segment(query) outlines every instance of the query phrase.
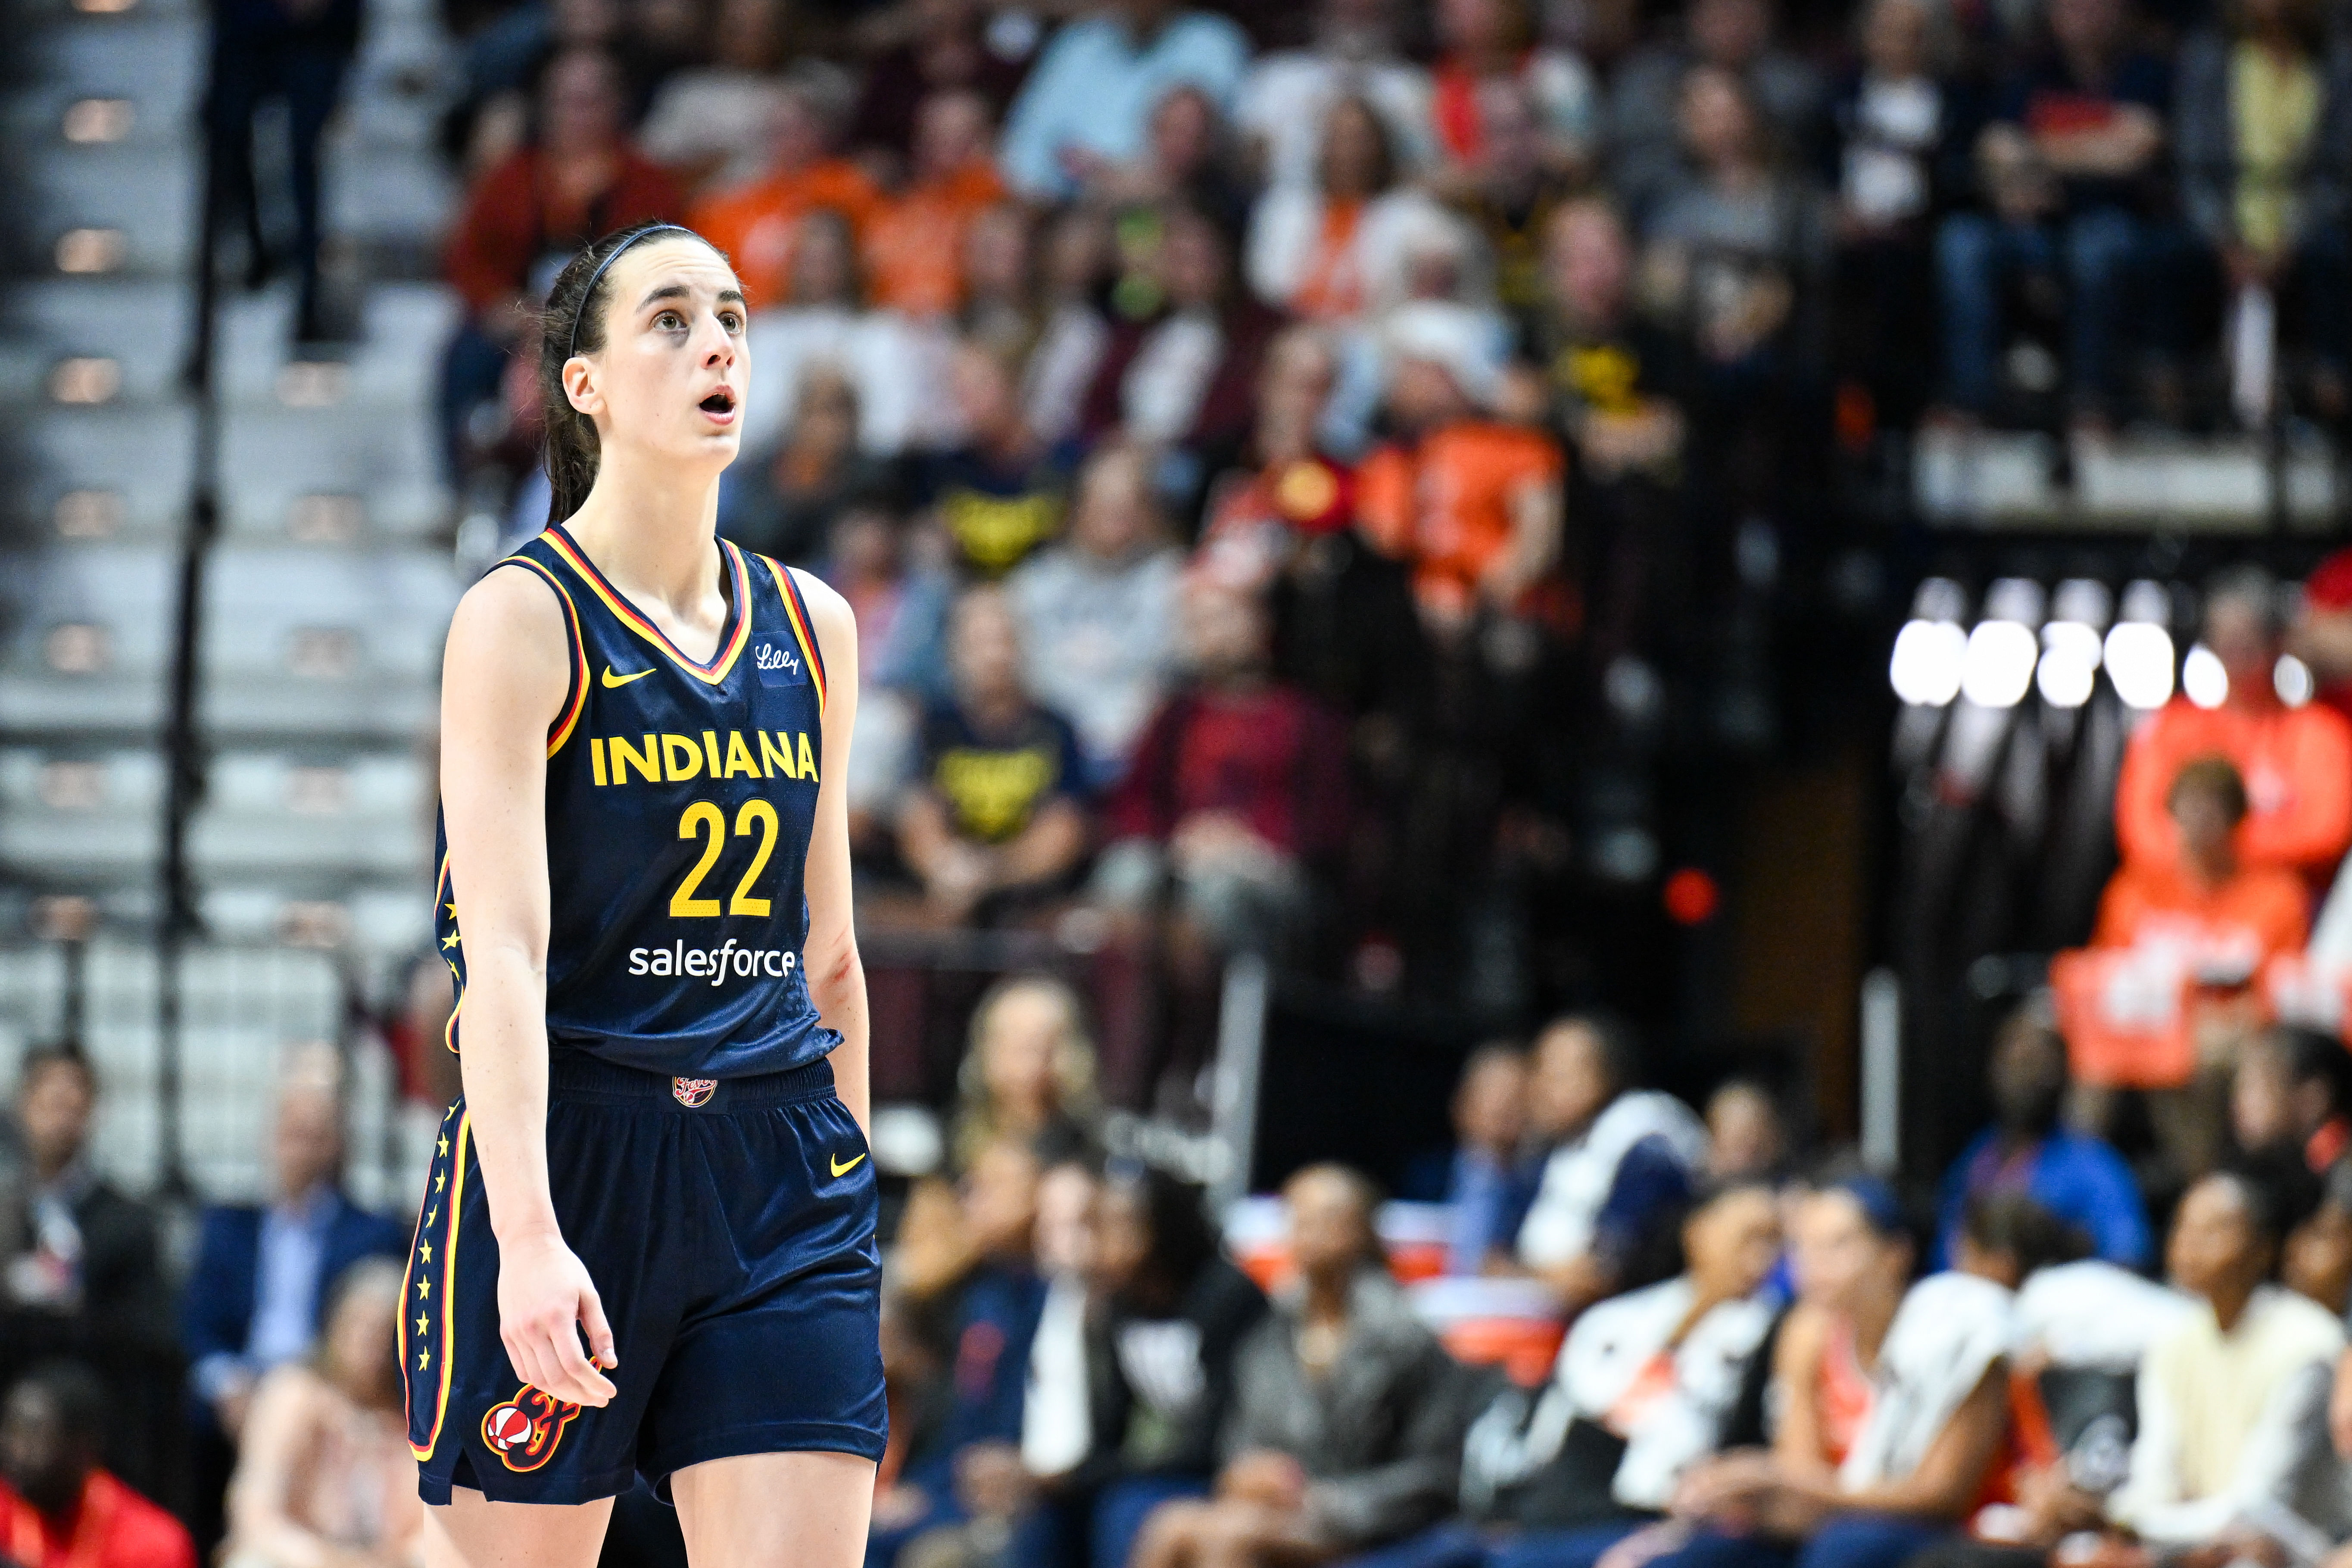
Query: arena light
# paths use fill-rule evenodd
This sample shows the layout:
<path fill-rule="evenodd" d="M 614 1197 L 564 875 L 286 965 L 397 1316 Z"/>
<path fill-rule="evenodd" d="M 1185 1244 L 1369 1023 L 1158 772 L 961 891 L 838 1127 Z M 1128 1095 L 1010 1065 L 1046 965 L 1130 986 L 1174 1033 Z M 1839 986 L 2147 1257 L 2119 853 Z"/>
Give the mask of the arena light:
<path fill-rule="evenodd" d="M 1916 707 L 1944 707 L 1959 694 L 1969 638 L 1958 625 L 1943 620 L 1916 619 L 1906 624 L 1897 636 L 1890 662 L 1889 679 L 1895 695 L 1906 704 Z"/>
<path fill-rule="evenodd" d="M 2160 708 L 2170 699 L 2173 690 L 2175 649 L 2171 638 L 2162 626 L 2136 620 L 2120 623 L 2108 632 L 2103 647 L 2103 661 L 2118 695 L 2126 705 L 2143 710 Z"/>
<path fill-rule="evenodd" d="M 2308 703 L 2315 694 L 2316 685 L 2314 674 L 2307 665 L 2292 654 L 2281 656 L 2274 668 L 2273 676 L 2274 689 L 2281 700 L 2291 708 L 2298 708 Z"/>
<path fill-rule="evenodd" d="M 2218 709 L 2228 698 L 2230 683 L 2226 668 L 2210 648 L 2200 643 L 2193 646 L 2184 658 L 2181 672 L 2181 688 L 2184 695 L 2198 707 L 2208 710 Z"/>
<path fill-rule="evenodd" d="M 2079 621 L 2053 621 L 2042 630 L 2042 651 L 2036 670 L 2036 686 L 2043 700 L 2055 709 L 2075 709 L 2084 706 L 2092 694 L 2102 657 L 2102 643 L 2098 632 L 2091 626 Z"/>
<path fill-rule="evenodd" d="M 1961 665 L 1961 693 L 1970 702 L 1982 708 L 2003 709 L 2017 706 L 2032 684 L 2036 668 L 2037 650 L 2033 631 L 2016 620 L 2000 619 L 1980 622 L 1967 637 Z"/>

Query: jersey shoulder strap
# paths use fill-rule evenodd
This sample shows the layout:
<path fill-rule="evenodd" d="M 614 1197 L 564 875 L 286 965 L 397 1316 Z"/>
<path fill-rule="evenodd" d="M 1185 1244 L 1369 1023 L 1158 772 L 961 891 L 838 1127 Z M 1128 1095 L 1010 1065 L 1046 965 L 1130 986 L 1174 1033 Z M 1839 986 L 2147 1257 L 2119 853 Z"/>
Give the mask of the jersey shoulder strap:
<path fill-rule="evenodd" d="M 572 668 L 567 700 L 548 731 L 547 755 L 551 759 L 571 737 L 584 706 L 590 684 L 586 648 L 576 602 L 565 578 L 569 574 L 551 563 L 544 534 L 523 544 L 513 553 L 494 563 L 490 570 L 510 567 L 527 569 L 541 576 L 554 591 L 563 609 Z"/>
<path fill-rule="evenodd" d="M 758 562 L 775 581 L 787 617 L 809 667 L 821 715 L 825 708 L 827 680 L 822 652 L 811 616 L 798 581 L 799 572 L 761 554 L 750 557 Z"/>

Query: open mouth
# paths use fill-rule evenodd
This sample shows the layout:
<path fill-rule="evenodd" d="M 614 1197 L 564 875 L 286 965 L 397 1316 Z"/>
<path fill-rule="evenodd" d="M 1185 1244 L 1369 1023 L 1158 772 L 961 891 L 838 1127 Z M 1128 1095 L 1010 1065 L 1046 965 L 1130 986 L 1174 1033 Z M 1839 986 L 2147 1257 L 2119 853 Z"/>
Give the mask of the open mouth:
<path fill-rule="evenodd" d="M 735 400 L 731 392 L 722 387 L 702 399 L 698 405 L 706 413 L 716 416 L 730 415 L 735 409 Z"/>

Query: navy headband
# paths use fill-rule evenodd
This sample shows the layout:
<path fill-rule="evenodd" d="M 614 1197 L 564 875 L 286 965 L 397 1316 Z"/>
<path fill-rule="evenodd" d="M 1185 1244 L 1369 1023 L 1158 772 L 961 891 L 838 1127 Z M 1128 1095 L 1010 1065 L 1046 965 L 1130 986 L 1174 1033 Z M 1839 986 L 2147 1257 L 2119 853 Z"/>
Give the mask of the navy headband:
<path fill-rule="evenodd" d="M 617 245 L 594 268 L 581 297 L 581 303 L 571 330 L 566 360 L 578 354 L 577 342 L 581 321 L 593 298 L 594 290 L 607 268 L 638 241 L 655 236 L 672 232 L 694 236 L 694 231 L 682 226 L 661 223 L 640 229 Z"/>

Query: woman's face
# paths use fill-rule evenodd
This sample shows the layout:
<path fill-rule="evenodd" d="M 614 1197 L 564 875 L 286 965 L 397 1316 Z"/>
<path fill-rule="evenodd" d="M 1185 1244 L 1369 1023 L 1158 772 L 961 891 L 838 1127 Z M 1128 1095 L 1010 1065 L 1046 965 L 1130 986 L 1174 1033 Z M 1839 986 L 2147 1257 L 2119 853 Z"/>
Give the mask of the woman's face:
<path fill-rule="evenodd" d="M 637 242 L 605 272 L 604 347 L 573 360 L 566 366 L 566 385 L 575 405 L 594 418 L 604 452 L 630 449 L 658 459 L 722 468 L 738 455 L 750 367 L 745 306 L 740 285 L 726 261 L 700 239 L 681 236 Z"/>
<path fill-rule="evenodd" d="M 1769 1275 L 1780 1254 L 1781 1236 L 1777 1204 L 1771 1192 L 1760 1186 L 1738 1188 L 1718 1196 L 1694 1214 L 1685 1229 L 1685 1242 L 1690 1272 L 1703 1295 L 1717 1299 L 1742 1298 L 1755 1294 Z"/>
<path fill-rule="evenodd" d="M 2175 1285 L 2189 1293 L 2210 1299 L 2235 1288 L 2249 1288 L 2261 1277 L 2266 1258 L 2243 1192 L 2236 1181 L 2224 1177 L 2209 1177 L 2193 1186 L 2181 1201 L 2167 1250 L 2167 1265 Z"/>
<path fill-rule="evenodd" d="M 1017 207 L 1007 205 L 988 209 L 974 218 L 965 230 L 963 256 L 964 279 L 969 294 L 977 300 L 1020 300 L 1028 291 L 1031 258 L 1026 221 Z"/>
<path fill-rule="evenodd" d="M 396 1402 L 397 1377 L 395 1315 L 402 1304 L 396 1278 L 385 1288 L 363 1287 L 349 1290 L 339 1302 L 322 1337 L 326 1376 L 349 1397 L 365 1405 Z"/>
<path fill-rule="evenodd" d="M 1371 110 L 1359 100 L 1346 100 L 1333 108 L 1327 121 L 1323 149 L 1323 171 L 1327 194 L 1336 198 L 1359 199 L 1376 194 L 1381 160 L 1382 136 Z"/>
<path fill-rule="evenodd" d="M 1065 1163 L 1046 1173 L 1038 1185 L 1036 1237 L 1037 1260 L 1041 1273 L 1061 1277 L 1086 1276 L 1094 1266 L 1097 1245 L 1096 1211 L 1099 1183 L 1081 1165 Z"/>
<path fill-rule="evenodd" d="M 547 72 L 541 98 L 541 134 L 545 144 L 558 152 L 578 155 L 603 149 L 618 138 L 623 114 L 620 89 L 611 60 L 595 50 L 576 50 L 562 56 Z"/>
<path fill-rule="evenodd" d="M 1810 1194 L 1798 1207 L 1790 1258 L 1801 1299 L 1837 1312 L 1852 1313 L 1882 1292 L 1901 1290 L 1898 1260 L 1903 1249 L 1873 1229 L 1858 1202 L 1851 1194 L 1833 1190 Z"/>
<path fill-rule="evenodd" d="M 1755 126 L 1748 101 L 1738 85 L 1725 72 L 1705 69 L 1693 73 L 1685 89 L 1682 106 L 1682 122 L 1685 138 L 1697 162 L 1709 168 L 1748 157 L 1752 148 Z"/>
<path fill-rule="evenodd" d="M 1180 87 L 1163 97 L 1152 114 L 1150 130 L 1154 160 L 1164 174 L 1180 178 L 1188 176 L 1207 164 L 1214 150 L 1215 111 L 1206 96 L 1196 88 Z"/>
<path fill-rule="evenodd" d="M 1150 533 L 1151 521 L 1142 460 L 1131 453 L 1115 452 L 1097 458 L 1087 469 L 1071 528 L 1072 542 L 1086 552 L 1104 559 L 1116 559 L 1136 546 Z"/>
<path fill-rule="evenodd" d="M 999 1110 L 1023 1121 L 1040 1121 L 1055 1108 L 1059 1096 L 1055 1063 L 1068 1024 L 1059 999 L 1041 990 L 1023 989 L 1006 993 L 994 1006 L 982 1037 L 982 1078 L 990 1097 Z M 982 605 L 969 605 L 960 626 L 960 642 L 989 633 Z"/>

